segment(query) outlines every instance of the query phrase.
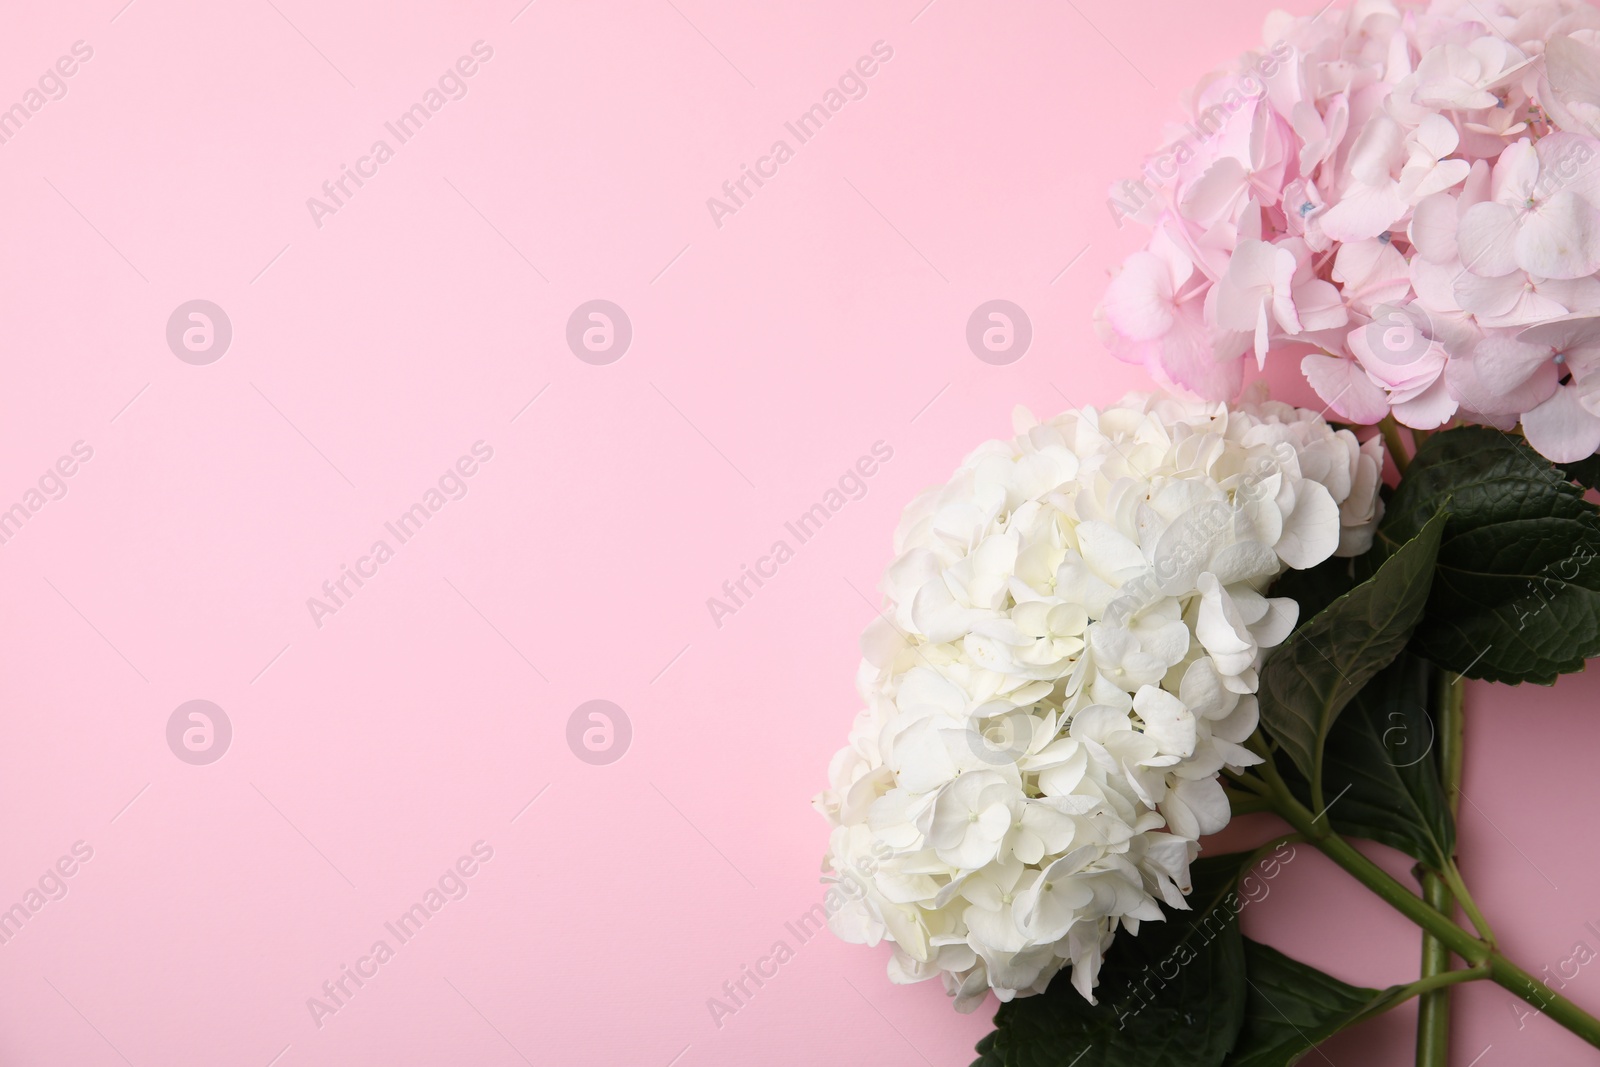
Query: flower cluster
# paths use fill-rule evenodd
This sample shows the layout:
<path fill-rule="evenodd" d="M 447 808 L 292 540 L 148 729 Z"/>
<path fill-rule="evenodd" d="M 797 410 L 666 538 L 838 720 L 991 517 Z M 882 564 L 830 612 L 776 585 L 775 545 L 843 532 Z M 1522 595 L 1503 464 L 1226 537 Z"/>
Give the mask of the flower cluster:
<path fill-rule="evenodd" d="M 1239 390 L 1247 354 L 1261 365 L 1272 347 L 1294 351 L 1311 386 L 1344 420 L 1369 425 L 1389 415 L 1414 429 L 1435 429 L 1456 418 L 1510 429 L 1519 423 L 1533 447 L 1557 462 L 1585 458 L 1600 448 L 1600 56 L 1600 11 L 1583 0 L 1437 0 L 1425 7 L 1397 7 L 1386 0 L 1366 0 L 1310 17 L 1273 16 L 1266 25 L 1267 49 L 1246 56 L 1244 68 L 1210 75 L 1186 101 L 1193 117 L 1147 165 L 1142 179 L 1112 189 L 1112 212 L 1153 226 L 1153 238 L 1112 279 L 1097 318 L 1113 353 L 1205 398 L 1227 399 Z"/>
<path fill-rule="evenodd" d="M 1159 902 L 1183 910 L 1198 838 L 1225 826 L 1230 810 L 1217 773 L 1261 762 L 1245 743 L 1257 726 L 1257 672 L 1263 651 L 1284 640 L 1298 619 L 1295 602 L 1263 595 L 1280 572 L 1369 548 L 1378 516 L 1382 441 L 1361 443 L 1309 412 L 1266 401 L 1241 407 L 1136 394 L 1107 409 L 1069 412 L 1043 424 L 1019 409 L 1014 440 L 989 442 L 972 453 L 948 484 L 923 493 L 905 510 L 883 585 L 887 606 L 863 636 L 858 688 L 865 703 L 816 803 L 833 825 L 824 872 L 842 885 L 829 925 L 848 942 L 893 942 L 890 977 L 904 983 L 940 976 L 961 1010 L 971 1010 L 992 987 L 1002 1000 L 1039 991 L 1069 962 L 1075 987 L 1091 1001 L 1100 962 L 1116 931 L 1164 918 Z"/>

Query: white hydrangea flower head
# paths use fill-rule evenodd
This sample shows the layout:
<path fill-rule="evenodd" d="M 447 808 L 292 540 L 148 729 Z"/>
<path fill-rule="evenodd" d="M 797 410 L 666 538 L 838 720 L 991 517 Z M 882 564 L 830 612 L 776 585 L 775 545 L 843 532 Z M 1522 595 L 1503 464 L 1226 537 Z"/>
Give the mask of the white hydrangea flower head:
<path fill-rule="evenodd" d="M 991 988 L 1001 1000 L 1037 993 L 1070 962 L 1075 989 L 1091 1001 L 1103 955 L 1119 928 L 1131 935 L 1184 902 L 1199 837 L 1222 830 L 1231 813 L 1217 774 L 1261 762 L 1244 744 L 1257 727 L 1257 671 L 1265 652 L 1288 637 L 1298 618 L 1294 601 L 1264 595 L 1281 572 L 1366 551 L 1380 515 L 1381 439 L 1361 442 L 1313 413 L 1265 400 L 1234 406 L 1136 393 L 1111 407 L 1068 412 L 1044 423 L 1018 408 L 1013 440 L 988 442 L 972 452 L 947 484 L 922 493 L 904 512 L 884 582 L 885 608 L 863 636 L 858 689 L 865 703 L 815 805 L 834 825 L 823 869 L 849 903 L 831 913 L 831 929 L 848 942 L 893 945 L 889 974 L 898 983 L 940 977 L 959 1010 L 971 1011 Z"/>

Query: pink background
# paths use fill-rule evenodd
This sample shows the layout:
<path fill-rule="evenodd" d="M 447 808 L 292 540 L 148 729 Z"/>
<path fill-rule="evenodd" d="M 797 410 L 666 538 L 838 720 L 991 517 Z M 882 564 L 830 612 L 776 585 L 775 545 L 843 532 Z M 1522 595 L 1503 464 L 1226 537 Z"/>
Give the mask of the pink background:
<path fill-rule="evenodd" d="M 0 1062 L 9 1065 L 681 1064 L 966 1064 L 991 1015 L 956 1016 L 937 985 L 891 986 L 884 953 L 820 938 L 799 946 L 783 925 L 816 904 L 825 825 L 808 805 L 853 714 L 856 646 L 899 508 L 980 440 L 1008 432 L 1011 408 L 1109 402 L 1141 378 L 1100 353 L 1089 320 L 1108 269 L 1143 236 L 1113 226 L 1103 194 L 1136 167 L 1196 76 L 1260 39 L 1258 3 L 733 3 L 705 0 L 310 3 L 305 0 L 74 0 L 14 14 L 0 40 L 0 108 L 18 100 L 80 39 L 94 54 L 0 151 L 0 329 L 9 355 L 0 403 L 0 509 L 17 502 L 80 439 L 94 454 L 0 551 L 5 742 L 0 748 L 0 909 L 82 840 L 94 854 L 0 951 Z M 1512 952 L 1532 967 L 1558 964 L 1600 919 L 1593 883 L 1595 680 L 1575 677 L 1553 691 L 1473 691 L 1464 864 Z M 1303 852 L 1246 918 L 1247 929 L 1350 980 L 1382 984 L 1415 976 L 1416 936 L 1338 871 Z M 1508 994 L 1483 985 L 1458 996 L 1457 1064 L 1587 1063 L 1585 1047 L 1540 1018 L 1520 1029 Z M 319 1029 L 306 1004 L 481 839 L 494 858 Z M 707 204 L 878 41 L 894 51 L 855 99 L 718 228 Z M 894 457 L 734 615 L 714 624 L 706 604 L 880 440 Z M 992 297 L 1017 301 L 1033 321 L 1033 347 L 1008 367 L 979 362 L 963 341 L 967 315 Z M 564 342 L 568 315 L 595 297 L 621 304 L 633 323 L 632 347 L 608 367 L 580 362 Z M 217 302 L 233 322 L 232 347 L 207 367 L 180 362 L 164 339 L 172 310 L 195 298 Z M 221 761 L 192 767 L 166 747 L 168 716 L 194 698 L 222 706 L 234 735 Z M 625 709 L 634 737 L 620 762 L 587 765 L 565 743 L 572 709 L 599 698 Z M 494 455 L 407 545 L 383 529 L 480 440 Z M 407 145 L 383 130 L 480 39 L 494 54 Z M 1402 1011 L 1325 1050 L 1338 1065 L 1410 1063 L 1410 1011 Z M 782 938 L 797 952 L 737 1014 L 715 1025 L 705 1002 Z M 305 602 L 382 537 L 396 554 L 319 628 Z M 383 136 L 396 154 L 318 228 L 305 202 Z M 1600 968 L 1583 969 L 1566 991 L 1600 1010 Z"/>

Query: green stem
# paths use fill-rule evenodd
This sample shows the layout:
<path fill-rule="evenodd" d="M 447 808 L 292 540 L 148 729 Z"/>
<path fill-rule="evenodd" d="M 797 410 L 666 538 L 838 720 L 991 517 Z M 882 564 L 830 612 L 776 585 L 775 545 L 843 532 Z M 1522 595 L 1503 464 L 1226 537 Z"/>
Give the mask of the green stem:
<path fill-rule="evenodd" d="M 1246 772 L 1223 768 L 1222 775 L 1229 780 L 1225 784 L 1248 790 L 1257 795 L 1271 799 L 1275 798 L 1274 788 L 1262 777 Z M 1261 739 L 1259 730 L 1244 742 L 1246 747 L 1266 761 L 1261 767 L 1269 766 L 1274 756 Z"/>
<path fill-rule="evenodd" d="M 1262 766 L 1269 781 L 1277 780 L 1273 792 L 1278 814 L 1344 870 L 1474 968 L 1488 964 L 1489 978 L 1595 1047 L 1600 1048 L 1600 1020 L 1588 1014 L 1467 931 L 1417 896 L 1338 835 L 1329 830 L 1288 792 L 1270 763 Z"/>
<path fill-rule="evenodd" d="M 1397 423 L 1392 415 L 1388 415 L 1379 424 L 1379 428 L 1398 472 L 1403 476 L 1409 463 L 1409 454 Z"/>
<path fill-rule="evenodd" d="M 1453 817 L 1458 812 L 1463 772 L 1465 721 L 1464 714 L 1465 680 L 1462 676 L 1448 672 L 1442 672 L 1436 695 L 1439 714 L 1437 727 L 1440 750 L 1440 765 L 1446 800 Z"/>
<path fill-rule="evenodd" d="M 1549 988 L 1496 951 L 1490 951 L 1488 958 L 1491 980 L 1537 1008 L 1545 1015 L 1594 1046 L 1600 1048 L 1600 1021 Z"/>
<path fill-rule="evenodd" d="M 1304 835 L 1297 833 L 1289 833 L 1274 838 L 1262 844 L 1253 851 L 1246 862 L 1244 870 L 1248 871 L 1253 869 L 1266 856 L 1277 851 L 1282 845 L 1305 842 Z"/>
<path fill-rule="evenodd" d="M 1288 833 L 1271 839 L 1246 853 L 1242 850 L 1236 852 L 1222 853 L 1218 855 L 1242 855 L 1246 857 L 1240 871 L 1246 873 L 1252 871 L 1260 861 L 1286 844 L 1302 843 L 1306 840 L 1300 833 Z"/>
<path fill-rule="evenodd" d="M 1242 815 L 1263 812 L 1269 812 L 1274 810 L 1269 800 L 1263 797 L 1233 789 L 1224 788 L 1225 793 L 1228 799 L 1232 816 L 1236 817 Z"/>
<path fill-rule="evenodd" d="M 1463 762 L 1464 723 L 1464 683 L 1460 676 L 1441 671 L 1435 693 L 1436 729 L 1439 762 L 1446 801 L 1453 818 L 1458 808 Z M 1447 986 L 1427 992 L 1419 999 L 1415 1067 L 1448 1067 L 1450 1032 L 1450 1000 Z M 1456 899 L 1469 899 L 1451 860 L 1445 872 L 1424 871 L 1421 879 L 1423 899 L 1439 913 L 1453 919 Z M 1452 958 L 1448 947 L 1425 930 L 1422 936 L 1420 975 L 1423 981 L 1451 972 Z M 1469 912 L 1480 935 L 1488 936 L 1487 925 L 1474 905 Z"/>
<path fill-rule="evenodd" d="M 1425 995 L 1467 982 L 1492 978 L 1490 967 L 1485 963 L 1468 969 L 1452 970 L 1422 979 L 1397 989 L 1394 997 L 1364 1012 L 1353 1020 L 1350 1025 L 1385 1013 L 1414 997 Z"/>
<path fill-rule="evenodd" d="M 1495 937 L 1487 921 L 1471 896 L 1453 859 L 1443 875 L 1452 895 L 1466 913 L 1481 937 L 1491 948 L 1496 946 Z"/>
<path fill-rule="evenodd" d="M 1471 968 L 1447 971 L 1440 974 L 1420 979 L 1400 989 L 1396 1005 L 1407 999 L 1467 982 L 1491 978 L 1491 968 L 1485 963 Z"/>
<path fill-rule="evenodd" d="M 1450 1032 L 1450 1004 L 1447 986 L 1426 991 L 1418 1002 L 1415 1067 L 1448 1067 Z M 1422 946 L 1420 974 L 1423 982 L 1461 972 L 1452 972 L 1452 954 L 1445 944 L 1425 931 L 1422 936 Z M 1452 913 L 1451 891 L 1440 876 L 1430 871 L 1422 874 L 1422 899 L 1446 917 Z"/>
<path fill-rule="evenodd" d="M 1277 812 L 1293 827 L 1306 835 L 1308 841 L 1394 908 L 1442 942 L 1448 949 L 1474 965 L 1482 962 L 1490 951 L 1488 947 L 1415 894 L 1337 834 L 1333 833 L 1293 798 L 1285 794 L 1278 798 Z"/>

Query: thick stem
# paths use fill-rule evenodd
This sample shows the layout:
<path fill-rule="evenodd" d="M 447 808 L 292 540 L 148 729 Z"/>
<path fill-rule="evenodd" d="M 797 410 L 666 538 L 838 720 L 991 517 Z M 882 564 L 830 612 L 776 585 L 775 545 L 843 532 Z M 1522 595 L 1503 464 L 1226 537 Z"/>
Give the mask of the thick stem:
<path fill-rule="evenodd" d="M 1278 814 L 1339 866 L 1474 968 L 1487 963 L 1492 980 L 1595 1047 L 1600 1048 L 1600 1019 L 1588 1014 L 1440 913 L 1335 833 L 1331 832 L 1282 786 L 1272 788 Z M 1263 766 L 1269 778 L 1282 782 L 1268 764 Z"/>
<path fill-rule="evenodd" d="M 1448 986 L 1424 993 L 1418 1001 L 1415 1067 L 1448 1067 L 1450 1032 L 1450 1006 Z M 1440 941 L 1425 931 L 1422 936 L 1422 949 L 1420 973 L 1423 981 L 1451 974 L 1452 957 L 1449 949 Z M 1425 872 L 1422 878 L 1423 899 L 1442 914 L 1450 915 L 1452 907 L 1451 894 L 1443 879 L 1432 872 Z"/>
<path fill-rule="evenodd" d="M 1410 454 L 1400 431 L 1399 425 L 1391 414 L 1380 421 L 1379 428 L 1396 469 L 1403 476 L 1408 466 Z"/>
<path fill-rule="evenodd" d="M 1495 950 L 1487 956 L 1491 980 L 1537 1008 L 1544 1014 L 1595 1047 L 1600 1047 L 1600 1020 L 1584 1011 L 1514 964 Z"/>
<path fill-rule="evenodd" d="M 1275 810 L 1266 798 L 1238 790 L 1225 787 L 1224 791 L 1228 799 L 1232 816 L 1236 817 L 1242 815 Z"/>
<path fill-rule="evenodd" d="M 1248 856 L 1243 867 L 1243 871 L 1250 871 L 1263 859 L 1280 848 L 1283 844 L 1298 843 L 1305 841 L 1304 836 L 1298 833 L 1291 833 L 1278 836 L 1264 843 L 1253 850 Z"/>
<path fill-rule="evenodd" d="M 1463 773 L 1465 721 L 1464 714 L 1465 680 L 1462 676 L 1444 671 L 1439 681 L 1436 699 L 1438 710 L 1437 730 L 1440 749 L 1440 767 L 1446 802 L 1454 818 L 1459 809 L 1461 786 Z"/>
<path fill-rule="evenodd" d="M 1292 797 L 1280 796 L 1277 810 L 1294 828 L 1304 834 L 1310 842 L 1382 899 L 1437 939 L 1447 948 L 1473 965 L 1483 962 L 1492 950 L 1416 895 L 1337 834 L 1333 833 Z"/>
<path fill-rule="evenodd" d="M 1441 673 L 1434 695 L 1438 757 L 1446 802 L 1453 818 L 1458 808 L 1463 761 L 1464 721 L 1464 682 L 1457 674 Z M 1450 993 L 1446 987 L 1426 993 L 1419 999 L 1415 1067 L 1448 1067 L 1450 1031 Z M 1421 879 L 1423 900 L 1449 919 L 1454 917 L 1454 891 L 1460 884 L 1459 876 L 1447 882 L 1445 874 L 1426 870 Z M 1423 980 L 1450 972 L 1452 965 L 1451 952 L 1441 941 L 1424 930 L 1422 937 L 1420 974 Z M 1473 907 L 1474 921 L 1480 934 L 1487 934 L 1486 925 Z"/>

